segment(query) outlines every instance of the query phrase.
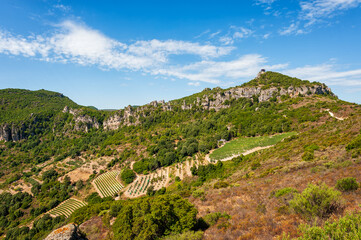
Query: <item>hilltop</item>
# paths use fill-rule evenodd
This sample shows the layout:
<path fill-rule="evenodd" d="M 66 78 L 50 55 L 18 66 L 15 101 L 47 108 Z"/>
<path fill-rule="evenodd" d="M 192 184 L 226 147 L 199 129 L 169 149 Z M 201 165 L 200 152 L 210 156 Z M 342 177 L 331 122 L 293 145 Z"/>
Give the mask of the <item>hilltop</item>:
<path fill-rule="evenodd" d="M 337 181 L 344 177 L 352 177 L 361 182 L 357 172 L 360 167 L 360 106 L 338 99 L 325 84 L 301 80 L 273 72 L 265 72 L 248 82 L 236 87 L 207 89 L 193 95 L 167 102 L 157 101 L 141 106 L 131 106 L 115 111 L 98 110 L 91 107 L 80 106 L 61 94 L 43 90 L 35 91 L 8 89 L 0 91 L 1 108 L 0 129 L 0 153 L 1 157 L 0 180 L 2 192 L 0 199 L 5 206 L 17 202 L 11 210 L 2 212 L 0 233 L 7 233 L 7 239 L 16 239 L 15 235 L 38 239 L 58 227 L 74 221 L 89 236 L 111 236 L 122 239 L 137 239 L 136 235 L 151 239 L 157 239 L 165 235 L 170 239 L 188 238 L 201 239 L 220 239 L 222 235 L 232 239 L 269 239 L 289 234 L 292 238 L 301 236 L 297 225 L 308 222 L 304 215 L 292 208 L 290 202 L 296 192 L 302 192 L 309 183 L 324 182 L 329 186 L 335 186 Z M 342 193 L 342 197 L 347 203 L 332 214 L 336 218 L 356 209 L 359 199 L 357 192 Z M 249 143 L 249 148 L 236 156 L 225 158 L 227 149 L 235 150 L 240 143 Z M 157 218 L 154 214 L 161 206 L 170 206 Z M 318 225 L 323 227 L 328 216 L 319 218 Z M 209 157 L 217 148 L 219 157 L 215 160 Z M 286 191 L 287 197 L 279 198 L 277 191 Z M 17 226 L 32 226 L 32 232 L 25 227 L 21 231 Z M 103 229 L 98 233 L 93 233 L 92 228 Z M 149 224 L 142 219 L 151 219 Z"/>

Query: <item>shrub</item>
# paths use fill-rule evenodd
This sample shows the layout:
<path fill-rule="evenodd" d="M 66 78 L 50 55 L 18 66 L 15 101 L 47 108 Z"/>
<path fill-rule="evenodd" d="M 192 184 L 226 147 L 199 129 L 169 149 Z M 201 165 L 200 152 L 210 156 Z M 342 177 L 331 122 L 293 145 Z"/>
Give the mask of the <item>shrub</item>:
<path fill-rule="evenodd" d="M 312 161 L 314 158 L 314 152 L 312 151 L 305 151 L 305 152 L 302 156 L 302 160 L 305 161 Z"/>
<path fill-rule="evenodd" d="M 187 231 L 187 232 L 180 234 L 172 234 L 161 239 L 164 240 L 202 240 L 203 238 L 203 234 L 205 234 L 201 231 L 194 232 L 192 231 Z"/>
<path fill-rule="evenodd" d="M 336 186 L 337 189 L 341 191 L 350 191 L 357 190 L 359 186 L 355 178 L 351 177 L 347 177 L 342 179 L 341 179 L 337 181 Z"/>
<path fill-rule="evenodd" d="M 361 215 L 358 211 L 357 213 L 349 214 L 341 218 L 336 221 L 332 222 L 327 221 L 323 228 L 315 226 L 304 225 L 301 229 L 303 236 L 297 239 L 300 240 L 319 239 L 321 240 L 325 239 L 361 239 Z"/>
<path fill-rule="evenodd" d="M 296 212 L 301 214 L 308 218 L 314 217 L 327 218 L 332 214 L 343 209 L 343 205 L 342 201 L 340 197 L 341 193 L 327 186 L 326 184 L 318 185 L 309 184 L 307 188 L 301 193 L 295 195 L 294 199 L 290 201 L 290 205 L 292 209 Z"/>
<path fill-rule="evenodd" d="M 194 191 L 193 190 L 192 196 L 193 194 L 193 197 L 197 198 L 201 197 L 205 195 L 205 193 L 204 189 L 198 189 Z"/>
<path fill-rule="evenodd" d="M 216 189 L 225 188 L 229 186 L 229 184 L 228 183 L 223 181 L 220 181 L 214 184 L 214 189 Z"/>
<path fill-rule="evenodd" d="M 212 212 L 214 213 L 210 213 L 204 216 L 203 219 L 206 223 L 208 226 L 212 226 L 216 224 L 220 218 L 230 219 L 232 217 L 226 213 L 216 212 Z"/>
<path fill-rule="evenodd" d="M 358 149 L 356 148 L 361 148 L 361 134 L 359 135 L 352 140 L 346 147 L 347 150 Z"/>
<path fill-rule="evenodd" d="M 270 194 L 277 198 L 290 194 L 293 194 L 298 192 L 297 190 L 291 187 L 285 187 L 287 188 L 283 188 L 276 191 L 272 194 Z"/>

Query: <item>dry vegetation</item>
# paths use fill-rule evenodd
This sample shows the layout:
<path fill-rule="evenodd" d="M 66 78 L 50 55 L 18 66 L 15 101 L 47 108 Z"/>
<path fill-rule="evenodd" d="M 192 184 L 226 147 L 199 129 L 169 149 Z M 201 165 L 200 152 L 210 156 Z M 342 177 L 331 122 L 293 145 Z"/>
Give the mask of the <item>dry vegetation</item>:
<path fill-rule="evenodd" d="M 249 161 L 244 163 L 237 172 L 226 180 L 232 185 L 226 188 L 218 189 L 213 188 L 214 181 L 204 185 L 205 197 L 201 198 L 190 197 L 190 199 L 198 208 L 200 218 L 211 212 L 224 212 L 230 215 L 232 219 L 220 221 L 205 232 L 205 239 L 276 239 L 284 233 L 289 233 L 291 237 L 299 237 L 299 225 L 306 223 L 312 223 L 291 211 L 285 199 L 279 199 L 271 196 L 272 192 L 287 187 L 292 187 L 301 192 L 310 183 L 316 184 L 324 182 L 329 186 L 334 187 L 339 179 L 346 177 L 354 177 L 360 183 L 361 156 L 356 157 L 346 151 L 345 147 L 361 130 L 361 116 L 355 113 L 358 109 L 348 112 L 349 118 L 343 121 L 339 121 L 331 118 L 328 119 L 325 125 L 304 132 L 295 137 L 278 144 L 273 148 L 252 154 Z M 341 193 L 345 203 L 344 213 L 360 209 L 361 197 L 361 189 L 351 192 Z M 309 149 L 313 145 L 313 159 L 306 161 L 302 158 L 305 152 Z M 318 219 L 317 224 L 322 225 L 325 219 Z M 330 218 L 338 218 L 340 215 L 334 215 Z"/>

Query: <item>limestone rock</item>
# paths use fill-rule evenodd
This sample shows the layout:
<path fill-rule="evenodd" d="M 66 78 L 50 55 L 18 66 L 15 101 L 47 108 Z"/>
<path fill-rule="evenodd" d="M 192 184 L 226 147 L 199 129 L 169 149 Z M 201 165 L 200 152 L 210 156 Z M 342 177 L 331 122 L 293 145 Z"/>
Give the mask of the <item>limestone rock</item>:
<path fill-rule="evenodd" d="M 73 224 L 69 224 L 55 230 L 47 236 L 44 240 L 81 240 L 83 239 L 78 232 L 77 226 Z"/>

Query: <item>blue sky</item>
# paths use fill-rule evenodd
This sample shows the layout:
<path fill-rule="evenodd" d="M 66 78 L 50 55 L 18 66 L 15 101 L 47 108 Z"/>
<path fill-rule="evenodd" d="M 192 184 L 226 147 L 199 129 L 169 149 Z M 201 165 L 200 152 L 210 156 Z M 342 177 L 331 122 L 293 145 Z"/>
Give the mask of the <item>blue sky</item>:
<path fill-rule="evenodd" d="M 117 109 L 129 105 L 142 105 L 154 100 L 171 100 L 198 92 L 207 87 L 213 88 L 219 86 L 223 88 L 239 85 L 254 78 L 259 70 L 263 68 L 308 80 L 324 82 L 343 100 L 361 103 L 361 0 L 296 0 L 200 1 L 109 1 L 79 0 L 75 1 L 55 0 L 0 0 L 0 88 L 46 89 L 63 93 L 81 105 Z"/>

